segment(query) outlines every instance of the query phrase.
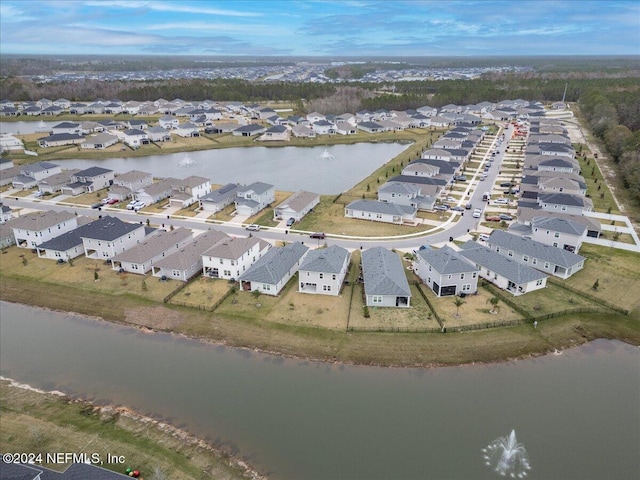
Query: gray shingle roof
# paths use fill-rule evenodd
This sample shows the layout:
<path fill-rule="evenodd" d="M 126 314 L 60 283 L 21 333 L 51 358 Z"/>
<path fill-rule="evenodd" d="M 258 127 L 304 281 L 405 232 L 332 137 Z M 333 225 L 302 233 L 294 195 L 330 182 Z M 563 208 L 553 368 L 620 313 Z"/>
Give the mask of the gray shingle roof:
<path fill-rule="evenodd" d="M 272 248 L 243 274 L 241 275 L 240 280 L 255 282 L 259 282 L 273 285 L 277 284 L 305 254 L 309 248 L 298 242 L 296 242 L 285 246 L 277 248 Z"/>
<path fill-rule="evenodd" d="M 37 246 L 38 249 L 43 249 L 57 251 L 66 251 L 74 247 L 82 245 L 82 239 L 78 233 L 82 231 L 80 227 L 89 223 L 90 219 L 87 217 L 78 217 L 78 221 L 79 227 L 74 230 L 70 231 Z"/>
<path fill-rule="evenodd" d="M 529 239 L 513 235 L 500 230 L 494 230 L 487 241 L 487 244 L 496 246 L 519 253 L 566 268 L 569 268 L 585 260 L 585 258 L 577 254 Z"/>
<path fill-rule="evenodd" d="M 240 193 L 252 191 L 256 194 L 260 195 L 261 194 L 275 187 L 272 185 L 261 182 L 255 182 L 249 185 L 238 187 L 238 192 Z"/>
<path fill-rule="evenodd" d="M 486 268 L 511 281 L 518 285 L 545 278 L 548 276 L 541 272 L 502 255 L 483 246 L 474 241 L 470 240 L 462 245 L 460 255 L 477 265 Z"/>
<path fill-rule="evenodd" d="M 299 212 L 303 210 L 310 204 L 316 200 L 319 196 L 319 194 L 304 191 L 300 191 L 295 193 L 289 197 L 277 206 L 276 209 L 290 208 L 294 211 Z"/>
<path fill-rule="evenodd" d="M 327 273 L 336 274 L 340 273 L 345 262 L 345 261 L 349 256 L 349 252 L 345 249 L 335 245 L 333 245 L 327 248 L 309 251 L 299 269 L 301 271 L 305 271 Z"/>
<path fill-rule="evenodd" d="M 365 295 L 397 295 L 411 297 L 411 292 L 400 257 L 396 254 L 382 247 L 375 247 L 362 252 L 362 266 L 364 281 Z"/>
<path fill-rule="evenodd" d="M 540 216 L 532 219 L 531 224 L 532 228 L 536 228 L 575 235 L 581 236 L 587 228 L 586 225 L 567 219 L 548 216 Z"/>
<path fill-rule="evenodd" d="M 112 241 L 140 228 L 144 228 L 142 224 L 137 224 L 124 222 L 118 218 L 109 216 L 105 216 L 79 228 L 81 238 L 85 238 L 108 241 Z"/>
<path fill-rule="evenodd" d="M 546 194 L 538 194 L 538 200 L 543 203 L 552 204 L 564 205 L 571 206 L 579 206 L 592 205 L 591 201 L 585 197 L 582 197 L 577 195 L 562 193 L 550 193 Z"/>
<path fill-rule="evenodd" d="M 146 262 L 165 251 L 173 248 L 174 245 L 178 244 L 186 239 L 191 238 L 193 232 L 189 229 L 183 228 L 178 228 L 172 231 L 159 231 L 158 233 L 147 238 L 142 242 L 127 250 L 114 256 L 111 260 L 121 262 L 129 262 L 141 264 Z"/>
<path fill-rule="evenodd" d="M 216 230 L 209 230 L 195 237 L 192 242 L 186 245 L 179 250 L 155 262 L 154 267 L 168 268 L 178 270 L 187 270 L 195 264 L 201 261 L 203 253 L 212 247 L 229 238 L 228 235 Z"/>
<path fill-rule="evenodd" d="M 200 200 L 204 202 L 209 202 L 218 203 L 230 197 L 235 198 L 237 194 L 238 184 L 229 183 L 201 197 Z"/>
<path fill-rule="evenodd" d="M 93 166 L 95 167 L 90 167 L 75 174 L 76 177 L 94 177 L 106 174 L 113 171 L 109 169 Z"/>
<path fill-rule="evenodd" d="M 36 212 L 24 215 L 14 219 L 12 226 L 14 228 L 32 231 L 40 231 L 54 226 L 71 219 L 75 216 L 73 213 L 65 211 L 55 212 L 57 211 L 46 211 L 44 212 Z"/>
<path fill-rule="evenodd" d="M 411 206 L 384 202 L 373 200 L 355 200 L 347 205 L 346 208 L 361 211 L 391 215 L 398 215 L 402 216 L 407 214 L 412 215 L 416 213 L 416 208 Z"/>
<path fill-rule="evenodd" d="M 234 237 L 217 244 L 203 252 L 203 256 L 236 260 L 240 258 L 245 253 L 256 244 L 259 243 L 259 239 L 255 237 Z"/>
<path fill-rule="evenodd" d="M 129 183 L 134 182 L 152 177 L 152 174 L 147 172 L 134 170 L 118 175 L 114 180 L 125 183 Z"/>
<path fill-rule="evenodd" d="M 423 258 L 426 263 L 430 265 L 436 271 L 441 274 L 454 274 L 478 271 L 475 267 L 462 257 L 455 251 L 446 245 L 445 245 L 442 249 L 425 249 L 417 251 L 417 255 Z"/>

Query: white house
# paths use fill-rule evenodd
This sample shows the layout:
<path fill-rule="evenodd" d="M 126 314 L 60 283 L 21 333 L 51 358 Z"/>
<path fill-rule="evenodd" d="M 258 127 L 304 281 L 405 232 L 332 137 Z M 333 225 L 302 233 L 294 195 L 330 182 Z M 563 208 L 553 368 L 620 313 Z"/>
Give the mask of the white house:
<path fill-rule="evenodd" d="M 171 177 L 143 188 L 142 191 L 136 191 L 132 196 L 137 200 L 146 203 L 146 205 L 150 205 L 165 199 L 169 197 L 173 191 L 173 186 L 179 183 L 181 181 Z"/>
<path fill-rule="evenodd" d="M 113 181 L 113 185 L 124 187 L 133 192 L 146 187 L 153 183 L 153 177 L 151 173 L 133 170 L 116 176 Z"/>
<path fill-rule="evenodd" d="M 149 144 L 149 138 L 147 132 L 141 129 L 134 128 L 136 129 L 129 129 L 122 132 L 123 143 L 127 145 L 132 148 L 136 149 L 145 144 Z"/>
<path fill-rule="evenodd" d="M 264 294 L 276 296 L 279 293 L 289 280 L 298 270 L 304 256 L 309 248 L 298 241 L 281 247 L 274 247 L 270 249 L 259 259 L 244 273 L 239 276 L 241 290 L 246 291 L 259 291 Z"/>
<path fill-rule="evenodd" d="M 81 170 L 77 169 L 72 169 L 70 170 L 66 170 L 60 173 L 53 175 L 47 177 L 36 183 L 40 192 L 52 194 L 61 191 L 63 187 L 71 181 L 71 177 Z"/>
<path fill-rule="evenodd" d="M 361 259 L 366 305 L 370 307 L 401 307 L 406 308 L 410 307 L 411 292 L 400 257 L 395 253 L 382 247 L 375 247 L 363 251 Z"/>
<path fill-rule="evenodd" d="M 536 241 L 572 252 L 577 253 L 586 237 L 587 229 L 586 225 L 571 220 L 566 218 L 560 218 L 552 216 L 539 216 L 532 219 L 531 224 L 531 236 L 532 240 Z"/>
<path fill-rule="evenodd" d="M 334 124 L 326 120 L 320 120 L 312 124 L 312 128 L 317 135 L 331 135 L 336 133 L 336 128 Z"/>
<path fill-rule="evenodd" d="M 187 138 L 192 137 L 196 137 L 200 136 L 199 130 L 197 126 L 190 122 L 185 122 L 187 123 L 179 124 L 176 128 L 176 134 L 182 137 Z"/>
<path fill-rule="evenodd" d="M 180 123 L 178 118 L 174 116 L 163 116 L 158 120 L 159 126 L 163 128 L 168 130 L 172 129 L 176 129 Z"/>
<path fill-rule="evenodd" d="M 294 218 L 298 222 L 317 205 L 319 204 L 321 195 L 304 191 L 300 191 L 293 194 L 285 200 L 274 209 L 274 220 Z"/>
<path fill-rule="evenodd" d="M 426 248 L 417 251 L 413 263 L 414 272 L 419 276 L 423 283 L 429 286 L 438 297 L 473 293 L 477 292 L 478 273 L 479 269 L 447 245 L 440 249 Z"/>
<path fill-rule="evenodd" d="M 290 141 L 290 132 L 288 128 L 282 125 L 275 125 L 266 130 L 264 134 L 258 139 L 261 141 Z"/>
<path fill-rule="evenodd" d="M 21 248 L 35 249 L 38 245 L 77 228 L 77 218 L 73 213 L 66 211 L 46 211 L 44 212 L 38 211 L 30 214 L 23 215 L 12 220 L 11 225 L 16 245 Z"/>
<path fill-rule="evenodd" d="M 237 196 L 238 184 L 231 183 L 223 186 L 201 197 L 200 198 L 200 206 L 204 212 L 205 211 L 213 213 L 217 213 L 232 203 L 233 203 Z"/>
<path fill-rule="evenodd" d="M 211 187 L 210 180 L 206 178 L 197 176 L 190 176 L 174 184 L 175 185 L 170 199 L 170 205 L 185 208 L 199 201 L 199 199 L 211 192 Z"/>
<path fill-rule="evenodd" d="M 100 167 L 90 167 L 90 168 L 77 172 L 70 177 L 70 182 L 62 188 L 63 194 L 74 195 L 78 195 L 82 193 L 93 192 L 109 187 L 113 182 L 115 174 L 113 170 L 107 169 Z"/>
<path fill-rule="evenodd" d="M 275 190 L 273 185 L 268 184 L 261 182 L 255 182 L 249 185 L 238 187 L 235 202 L 237 212 L 239 215 L 250 216 L 254 215 L 261 210 L 265 208 L 275 200 Z"/>
<path fill-rule="evenodd" d="M 206 250 L 202 254 L 202 267 L 203 275 L 213 278 L 233 279 L 237 279 L 255 263 L 270 249 L 272 245 L 255 237 L 234 237 L 232 238 L 227 238 Z"/>
<path fill-rule="evenodd" d="M 109 260 L 116 255 L 125 251 L 131 248 L 145 239 L 145 229 L 144 225 L 137 223 L 130 223 L 124 222 L 118 218 L 109 216 L 104 216 L 88 224 L 83 226 L 80 233 L 83 243 L 84 253 L 86 257 L 96 259 Z"/>
<path fill-rule="evenodd" d="M 407 224 L 414 225 L 417 211 L 417 206 L 389 203 L 373 200 L 356 200 L 345 206 L 345 217 L 350 218 L 398 224 Z"/>
<path fill-rule="evenodd" d="M 118 142 L 118 137 L 115 136 L 108 133 L 103 132 L 93 136 L 87 137 L 84 142 L 80 144 L 81 149 L 91 150 L 98 149 L 102 150 L 114 145 Z"/>
<path fill-rule="evenodd" d="M 166 129 L 161 126 L 154 126 L 156 127 L 151 127 L 146 130 L 149 140 L 153 142 L 161 142 L 170 141 L 171 137 L 169 133 Z"/>
<path fill-rule="evenodd" d="M 336 296 L 340 294 L 341 287 L 348 272 L 350 256 L 349 252 L 345 248 L 334 245 L 329 247 L 315 250 L 310 250 L 307 254 L 299 269 L 299 286 L 298 291 L 302 293 L 319 294 Z"/>

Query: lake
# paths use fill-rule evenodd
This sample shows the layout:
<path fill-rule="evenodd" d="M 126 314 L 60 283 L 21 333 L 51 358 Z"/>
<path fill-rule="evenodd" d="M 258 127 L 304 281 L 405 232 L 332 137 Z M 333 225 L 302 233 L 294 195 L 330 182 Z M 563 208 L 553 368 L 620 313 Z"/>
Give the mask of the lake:
<path fill-rule="evenodd" d="M 514 429 L 529 458 L 531 479 L 635 479 L 640 468 L 640 349 L 623 343 L 601 340 L 555 355 L 500 364 L 424 369 L 404 369 L 337 365 L 282 358 L 246 350 L 213 345 L 166 334 L 151 334 L 97 320 L 1 302 L 0 307 L 0 374 L 35 387 L 58 390 L 100 402 L 126 405 L 142 413 L 163 417 L 195 434 L 231 449 L 273 479 L 485 479 L 502 478 L 486 466 L 481 449 Z"/>

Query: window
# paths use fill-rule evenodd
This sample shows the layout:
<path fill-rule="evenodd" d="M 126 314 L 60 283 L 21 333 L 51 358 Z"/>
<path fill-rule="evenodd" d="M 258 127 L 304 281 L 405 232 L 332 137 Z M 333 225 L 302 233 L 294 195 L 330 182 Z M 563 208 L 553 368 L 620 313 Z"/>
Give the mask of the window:
<path fill-rule="evenodd" d="M 543 279 L 540 279 L 536 281 L 536 286 L 539 286 L 543 284 Z"/>
<path fill-rule="evenodd" d="M 544 264 L 544 268 L 547 269 L 549 269 L 550 265 L 549 262 L 545 262 Z"/>
<path fill-rule="evenodd" d="M 461 280 L 465 278 L 465 274 L 463 273 L 461 273 L 460 278 Z"/>
<path fill-rule="evenodd" d="M 324 285 L 323 288 L 324 291 L 331 291 L 331 286 L 329 285 Z"/>
<path fill-rule="evenodd" d="M 560 234 L 559 232 L 555 232 L 554 236 L 555 238 L 559 238 Z"/>
<path fill-rule="evenodd" d="M 500 251 L 500 247 L 496 247 L 496 252 L 499 253 Z"/>
<path fill-rule="evenodd" d="M 529 257 L 527 255 L 523 255 L 523 260 L 524 262 L 528 262 L 529 261 Z"/>
<path fill-rule="evenodd" d="M 477 278 L 477 272 L 473 272 L 472 277 L 473 278 Z"/>
<path fill-rule="evenodd" d="M 535 265 L 537 265 L 537 259 L 535 258 L 532 259 L 532 264 Z"/>
<path fill-rule="evenodd" d="M 372 296 L 372 302 L 375 303 L 382 303 L 382 296 Z"/>
<path fill-rule="evenodd" d="M 556 241 L 555 243 L 554 241 L 553 246 L 557 248 L 558 247 L 558 243 Z"/>
<path fill-rule="evenodd" d="M 324 277 L 323 273 L 319 273 L 319 278 L 321 279 L 325 278 Z"/>
<path fill-rule="evenodd" d="M 448 276 L 449 281 L 451 279 L 452 277 L 452 276 L 450 273 Z"/>
<path fill-rule="evenodd" d="M 513 257 L 513 251 L 508 251 L 508 255 L 509 257 Z"/>
<path fill-rule="evenodd" d="M 223 260 L 221 257 L 219 260 L 220 265 L 221 264 L 223 264 Z"/>
<path fill-rule="evenodd" d="M 266 291 L 270 291 L 270 285 L 268 284 L 263 284 L 262 287 L 262 289 Z"/>
<path fill-rule="evenodd" d="M 229 270 L 224 270 L 223 273 L 223 275 L 227 276 L 231 276 L 231 271 Z"/>

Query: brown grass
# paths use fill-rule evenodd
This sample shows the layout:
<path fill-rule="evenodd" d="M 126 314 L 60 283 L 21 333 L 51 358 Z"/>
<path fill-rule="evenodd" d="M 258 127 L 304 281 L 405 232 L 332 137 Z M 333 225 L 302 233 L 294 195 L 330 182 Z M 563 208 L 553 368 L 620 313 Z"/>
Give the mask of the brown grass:
<path fill-rule="evenodd" d="M 172 298 L 171 303 L 184 304 L 195 307 L 212 307 L 218 301 L 228 292 L 231 285 L 228 281 L 220 279 L 213 279 L 201 277 L 190 282 L 188 286 L 183 289 Z"/>

